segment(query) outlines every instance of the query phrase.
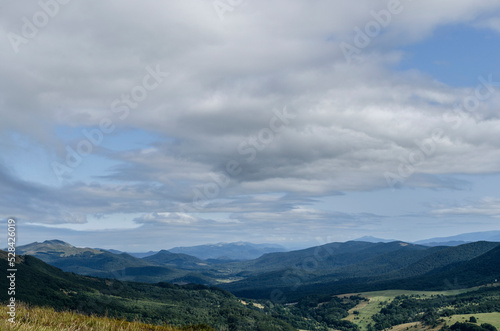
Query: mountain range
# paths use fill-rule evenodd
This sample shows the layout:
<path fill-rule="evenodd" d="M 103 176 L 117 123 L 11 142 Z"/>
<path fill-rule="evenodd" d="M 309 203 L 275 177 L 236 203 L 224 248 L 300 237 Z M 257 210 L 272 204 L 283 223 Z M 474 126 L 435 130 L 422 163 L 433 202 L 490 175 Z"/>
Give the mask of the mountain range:
<path fill-rule="evenodd" d="M 430 247 L 400 242 L 382 243 L 349 242 L 345 243 L 333 243 L 304 250 L 285 253 L 267 254 L 258 259 L 246 262 L 239 275 L 246 276 L 242 280 L 218 285 L 241 297 L 262 298 L 268 297 L 278 290 L 291 298 L 296 298 L 322 291 L 335 294 L 362 291 L 393 288 L 394 284 L 398 284 L 398 288 L 425 289 L 445 287 L 443 280 L 461 278 L 461 270 L 452 268 L 464 268 L 475 259 L 487 254 L 491 254 L 499 247 L 500 243 L 484 242 L 471 243 L 453 247 L 444 246 Z M 489 273 L 470 279 L 465 283 L 478 285 L 484 283 L 491 282 L 500 277 L 495 268 Z M 427 281 L 419 282 L 420 278 L 433 280 L 433 284 Z M 437 275 L 447 271 L 446 278 Z M 488 257 L 484 260 L 492 261 L 495 257 Z M 456 271 L 456 277 L 452 277 Z"/>
<path fill-rule="evenodd" d="M 269 253 L 252 260 L 237 261 L 229 260 L 203 260 L 190 255 L 163 250 L 140 259 L 125 253 L 115 254 L 108 251 L 88 248 L 78 248 L 57 239 L 18 247 L 18 253 L 32 255 L 62 270 L 84 275 L 130 281 L 154 283 L 158 282 L 185 283 L 194 283 L 208 285 L 216 285 L 238 295 L 253 298 L 269 297 L 271 292 L 276 289 L 299 297 L 305 293 L 314 292 L 317 286 L 327 288 L 333 293 L 344 292 L 347 285 L 354 291 L 369 288 L 381 288 L 388 287 L 395 282 L 402 287 L 413 287 L 404 281 L 413 278 L 412 284 L 426 284 L 422 289 L 430 286 L 428 279 L 435 279 L 434 275 L 446 272 L 455 272 L 453 268 L 462 267 L 477 258 L 494 250 L 500 243 L 483 241 L 454 246 L 425 246 L 400 241 L 386 242 L 374 242 L 352 241 L 341 243 L 333 243 L 294 251 Z M 500 274 L 486 274 L 485 277 L 475 277 L 470 280 L 474 283 L 500 278 Z M 438 288 L 443 283 L 435 282 L 431 288 Z M 416 277 L 428 280 L 415 281 Z"/>
<path fill-rule="evenodd" d="M 321 329 L 322 321 L 327 321 L 330 328 L 353 331 L 353 325 L 339 320 L 363 299 L 355 296 L 348 297 L 343 294 L 393 289 L 417 291 L 428 290 L 445 291 L 497 284 L 500 277 L 500 242 L 479 241 L 455 246 L 429 246 L 399 241 L 383 242 L 374 238 L 373 242 L 361 241 L 336 242 L 294 251 L 268 253 L 252 260 L 202 259 L 186 254 L 163 250 L 141 258 L 120 252 L 113 253 L 107 250 L 77 247 L 59 240 L 52 240 L 17 247 L 18 258 L 19 284 L 23 284 L 16 295 L 20 300 L 37 305 L 48 304 L 53 307 L 77 310 L 89 313 L 104 314 L 103 307 L 109 310 L 110 316 L 161 322 L 165 319 L 184 325 L 190 318 L 197 323 L 208 323 L 218 329 L 217 322 L 225 326 L 241 322 L 241 318 L 225 318 L 243 313 L 245 326 L 238 326 L 234 329 L 253 329 L 259 323 L 272 326 L 263 329 L 289 330 L 291 325 L 298 329 Z M 339 313 L 333 318 L 327 306 Z M 248 304 L 249 300 L 259 300 L 255 307 Z M 223 321 L 214 317 L 223 314 Z M 6 257 L 0 265 L 6 264 Z M 344 295 L 344 300 L 336 296 Z"/>
<path fill-rule="evenodd" d="M 257 244 L 246 242 L 221 243 L 209 244 L 185 247 L 176 247 L 166 250 L 175 253 L 187 254 L 204 260 L 213 260 L 213 262 L 233 260 L 234 261 L 255 259 L 267 253 L 288 251 L 285 247 L 275 244 Z M 149 251 L 147 252 L 126 252 L 130 255 L 139 258 L 147 257 L 158 253 L 158 251 Z M 106 250 L 109 252 L 116 254 L 126 253 L 124 252 L 112 249 L 98 249 L 101 250 Z"/>
<path fill-rule="evenodd" d="M 153 283 L 163 281 L 178 283 L 186 283 L 190 282 L 204 284 L 212 284 L 216 282 L 192 270 L 202 271 L 205 265 L 202 261 L 190 256 L 172 254 L 173 258 L 169 261 L 164 260 L 162 264 L 154 262 L 154 256 L 163 255 L 163 251 L 142 259 L 134 257 L 126 253 L 121 253 L 116 254 L 106 250 L 99 249 L 75 247 L 65 242 L 58 240 L 48 240 L 41 243 L 34 243 L 17 247 L 17 253 L 23 255 L 30 255 L 38 258 L 43 261 L 64 271 L 89 276 L 105 278 L 110 278 L 127 281 L 135 281 Z M 188 264 L 185 260 L 199 261 L 199 265 L 193 269 L 193 262 Z"/>
<path fill-rule="evenodd" d="M 480 241 L 500 242 L 500 231 L 488 231 L 486 232 L 478 232 L 468 233 L 447 237 L 440 237 L 421 240 L 414 243 L 431 246 L 445 245 L 452 246 L 462 245 L 461 244 Z"/>
<path fill-rule="evenodd" d="M 283 252 L 288 250 L 282 246 L 274 244 L 255 244 L 247 242 L 235 242 L 233 243 L 226 243 L 210 244 L 187 247 L 177 247 L 167 250 L 173 253 L 179 253 L 191 255 L 201 259 L 238 260 L 248 260 L 255 259 L 267 253 Z"/>
<path fill-rule="evenodd" d="M 69 310 L 81 313 L 119 318 L 125 320 L 140 320 L 155 324 L 182 325 L 186 326 L 181 330 L 214 330 L 209 325 L 220 330 L 247 330 L 251 329 L 274 330 L 295 330 L 289 324 L 280 319 L 264 313 L 250 305 L 246 305 L 230 293 L 216 288 L 199 285 L 187 285 L 183 286 L 166 283 L 148 284 L 81 276 L 73 273 L 64 272 L 30 255 L 16 257 L 16 284 L 15 303 L 23 302 L 33 306 L 48 306 L 58 310 Z M 0 267 L 4 270 L 8 269 L 7 252 L 0 250 Z M 6 303 L 9 299 L 7 291 L 0 291 L 0 300 Z M 9 288 L 9 280 L 5 277 L 1 277 L 0 284 L 5 289 Z M 100 325 L 88 325 L 85 329 L 98 330 Z M 194 324 L 202 324 L 196 328 L 188 327 Z M 152 326 L 146 330 L 157 330 Z M 61 323 L 61 329 L 66 325 Z M 29 315 L 23 319 L 30 319 Z"/>

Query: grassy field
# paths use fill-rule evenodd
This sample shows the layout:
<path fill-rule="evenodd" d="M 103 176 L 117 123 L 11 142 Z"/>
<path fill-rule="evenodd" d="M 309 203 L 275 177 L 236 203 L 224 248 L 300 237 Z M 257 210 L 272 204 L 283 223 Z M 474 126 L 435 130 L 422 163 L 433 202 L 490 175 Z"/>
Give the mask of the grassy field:
<path fill-rule="evenodd" d="M 391 302 L 395 297 L 403 295 L 419 295 L 424 298 L 433 296 L 434 295 L 455 295 L 475 290 L 478 288 L 469 288 L 471 289 L 466 289 L 446 291 L 420 291 L 398 290 L 390 290 L 370 292 L 353 293 L 341 295 L 337 295 L 340 297 L 353 295 L 357 294 L 370 300 L 367 302 L 363 302 L 349 311 L 349 316 L 345 318 L 345 319 L 358 325 L 362 330 L 366 330 L 368 325 L 372 322 L 372 316 L 379 312 L 383 307 Z M 358 314 L 353 313 L 357 310 Z"/>
<path fill-rule="evenodd" d="M 411 323 L 407 323 L 391 327 L 391 331 L 439 331 L 443 325 L 441 324 L 434 328 L 426 326 L 423 326 L 422 323 L 418 322 L 413 322 Z"/>
<path fill-rule="evenodd" d="M 191 330 L 206 331 L 215 329 L 204 327 L 187 327 L 181 328 L 166 326 L 160 326 L 145 324 L 137 322 L 128 322 L 124 320 L 114 319 L 103 317 L 87 316 L 70 312 L 57 312 L 50 308 L 31 307 L 17 303 L 16 310 L 15 325 L 8 321 L 7 308 L 4 304 L 0 306 L 0 314 L 2 318 L 0 321 L 0 330 L 39 331 L 58 331 L 62 330 L 71 331 L 100 331 L 104 330 L 121 331 L 141 331 L 145 330 L 150 331 L 187 331 Z"/>
<path fill-rule="evenodd" d="M 487 323 L 492 325 L 500 329 L 500 312 L 496 312 L 494 313 L 482 313 L 474 314 L 454 315 L 445 319 L 446 324 L 450 326 L 457 322 L 464 322 L 469 321 L 470 317 L 473 316 L 477 319 L 477 324 L 479 325 L 483 323 Z"/>

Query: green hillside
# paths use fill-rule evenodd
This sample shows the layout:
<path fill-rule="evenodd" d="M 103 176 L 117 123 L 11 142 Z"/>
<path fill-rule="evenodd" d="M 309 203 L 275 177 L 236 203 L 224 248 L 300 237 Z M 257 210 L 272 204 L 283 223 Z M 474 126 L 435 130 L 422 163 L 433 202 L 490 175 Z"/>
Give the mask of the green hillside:
<path fill-rule="evenodd" d="M 170 266 L 185 269 L 203 269 L 208 268 L 210 263 L 208 262 L 186 254 L 178 253 L 173 253 L 166 250 L 162 250 L 157 253 L 153 255 L 145 257 L 142 260 L 153 263 L 158 264 Z"/>
<path fill-rule="evenodd" d="M 73 272 L 77 274 L 128 281 L 133 281 L 154 283 L 159 282 L 191 282 L 203 284 L 215 284 L 216 276 L 202 275 L 199 271 L 206 269 L 207 263 L 194 257 L 181 254 L 176 254 L 164 251 L 146 259 L 137 258 L 125 253 L 115 254 L 108 251 L 89 248 L 79 248 L 59 240 L 49 240 L 42 243 L 34 243 L 17 247 L 18 254 L 34 256 L 51 265 L 68 272 Z M 167 260 L 164 255 L 169 256 Z"/>
<path fill-rule="evenodd" d="M 462 245 L 454 247 L 438 247 L 431 249 L 432 253 L 405 268 L 394 272 L 388 276 L 394 278 L 402 278 L 425 274 L 434 271 L 440 270 L 444 267 L 471 260 L 484 254 L 499 246 L 500 243 L 494 242 L 488 242 L 482 241 Z"/>
<path fill-rule="evenodd" d="M 461 288 L 481 285 L 500 281 L 500 246 L 498 246 L 483 254 L 468 261 L 452 265 L 440 270 L 429 273 L 421 277 L 410 278 L 394 283 L 403 288 L 415 288 L 417 287 L 431 289 L 441 289 L 447 287 Z"/>
<path fill-rule="evenodd" d="M 187 325 L 204 323 L 217 329 L 224 328 L 232 328 L 237 330 L 254 329 L 283 330 L 294 330 L 291 326 L 285 322 L 263 313 L 257 308 L 253 309 L 243 304 L 229 292 L 201 285 L 189 285 L 183 286 L 166 283 L 148 284 L 87 277 L 64 272 L 32 256 L 20 256 L 18 260 L 16 278 L 16 301 L 39 306 L 49 306 L 59 310 L 68 310 L 117 318 L 123 318 L 129 321 L 137 320 L 155 324 Z M 7 269 L 7 252 L 0 251 L 0 268 Z M 7 302 L 7 291 L 1 291 L 0 299 L 3 303 Z M 8 289 L 7 278 L 3 277 L 0 282 L 0 286 Z"/>
<path fill-rule="evenodd" d="M 297 265 L 270 272 L 261 273 L 236 282 L 219 285 L 239 296 L 255 298 L 267 298 L 277 289 L 285 294 L 289 300 L 295 300 L 301 296 L 314 294 L 320 291 L 334 294 L 352 292 L 389 289 L 394 288 L 417 290 L 426 290 L 441 289 L 452 286 L 456 288 L 460 287 L 474 286 L 492 282 L 496 278 L 500 278 L 500 273 L 496 269 L 499 264 L 500 258 L 496 255 L 500 248 L 499 243 L 479 242 L 453 247 L 446 247 L 423 248 L 419 246 L 407 248 L 403 246 L 388 253 L 384 253 L 369 259 L 358 258 L 356 254 L 366 256 L 363 250 L 350 253 L 353 263 L 348 266 L 326 270 L 321 268 L 302 268 Z M 375 244 L 375 246 L 387 245 L 384 249 L 396 247 L 394 242 L 387 244 Z M 304 261 L 314 257 L 309 255 Z"/>
<path fill-rule="evenodd" d="M 266 254 L 255 260 L 213 264 L 189 255 L 169 252 L 164 250 L 142 259 L 135 258 L 127 254 L 115 254 L 105 251 L 74 247 L 59 241 L 50 241 L 23 246 L 19 251 L 31 253 L 64 270 L 81 274 L 129 281 L 150 282 L 193 283 L 219 286 L 241 297 L 257 299 L 267 299 L 276 297 L 273 293 L 283 293 L 279 301 L 295 301 L 307 295 L 314 295 L 320 292 L 333 294 L 351 292 L 389 289 L 393 288 L 417 290 L 434 290 L 481 285 L 500 277 L 495 268 L 498 264 L 498 256 L 493 256 L 499 247 L 499 243 L 479 242 L 452 247 L 429 247 L 399 242 L 379 243 L 359 242 L 333 243 L 296 251 Z"/>

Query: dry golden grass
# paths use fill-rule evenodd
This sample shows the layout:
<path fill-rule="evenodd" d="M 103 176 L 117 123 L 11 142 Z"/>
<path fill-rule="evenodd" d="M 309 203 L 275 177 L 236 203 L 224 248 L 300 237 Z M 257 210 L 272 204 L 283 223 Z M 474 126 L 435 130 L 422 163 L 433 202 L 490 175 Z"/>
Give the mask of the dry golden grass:
<path fill-rule="evenodd" d="M 105 330 L 120 331 L 140 331 L 144 330 L 151 331 L 160 331 L 197 330 L 193 328 L 179 328 L 167 326 L 158 326 L 104 317 L 90 316 L 83 315 L 71 312 L 57 312 L 50 308 L 40 307 L 30 307 L 24 304 L 16 303 L 16 310 L 15 325 L 8 321 L 7 308 L 5 305 L 0 306 L 0 313 L 2 317 L 0 321 L 0 330 L 41 331 L 101 331 Z"/>

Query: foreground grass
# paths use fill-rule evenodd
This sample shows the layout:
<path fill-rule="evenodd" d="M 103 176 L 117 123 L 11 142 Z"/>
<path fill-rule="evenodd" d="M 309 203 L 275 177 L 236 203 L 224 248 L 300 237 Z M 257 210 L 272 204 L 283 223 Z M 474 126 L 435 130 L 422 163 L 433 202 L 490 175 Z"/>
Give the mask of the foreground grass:
<path fill-rule="evenodd" d="M 190 326 L 181 328 L 177 327 L 151 325 L 138 322 L 132 322 L 104 317 L 90 316 L 83 315 L 71 312 L 56 312 L 53 308 L 37 307 L 30 307 L 26 305 L 17 303 L 16 310 L 15 325 L 8 321 L 7 308 L 4 304 L 0 306 L 0 314 L 2 317 L 0 320 L 0 330 L 13 330 L 58 331 L 62 330 L 73 331 L 100 331 L 104 330 L 121 331 L 140 331 L 144 330 L 151 331 L 209 331 L 215 329 L 205 326 Z"/>
<path fill-rule="evenodd" d="M 417 295 L 426 298 L 435 295 L 456 295 L 476 290 L 479 288 L 475 287 L 474 288 L 445 291 L 422 291 L 400 290 L 391 290 L 368 292 L 354 293 L 343 295 L 339 295 L 339 297 L 353 295 L 357 294 L 370 300 L 367 302 L 363 302 L 349 311 L 349 316 L 344 319 L 350 321 L 359 326 L 361 330 L 367 330 L 368 325 L 372 322 L 372 316 L 380 312 L 382 308 L 394 300 L 395 297 L 403 295 Z"/>

